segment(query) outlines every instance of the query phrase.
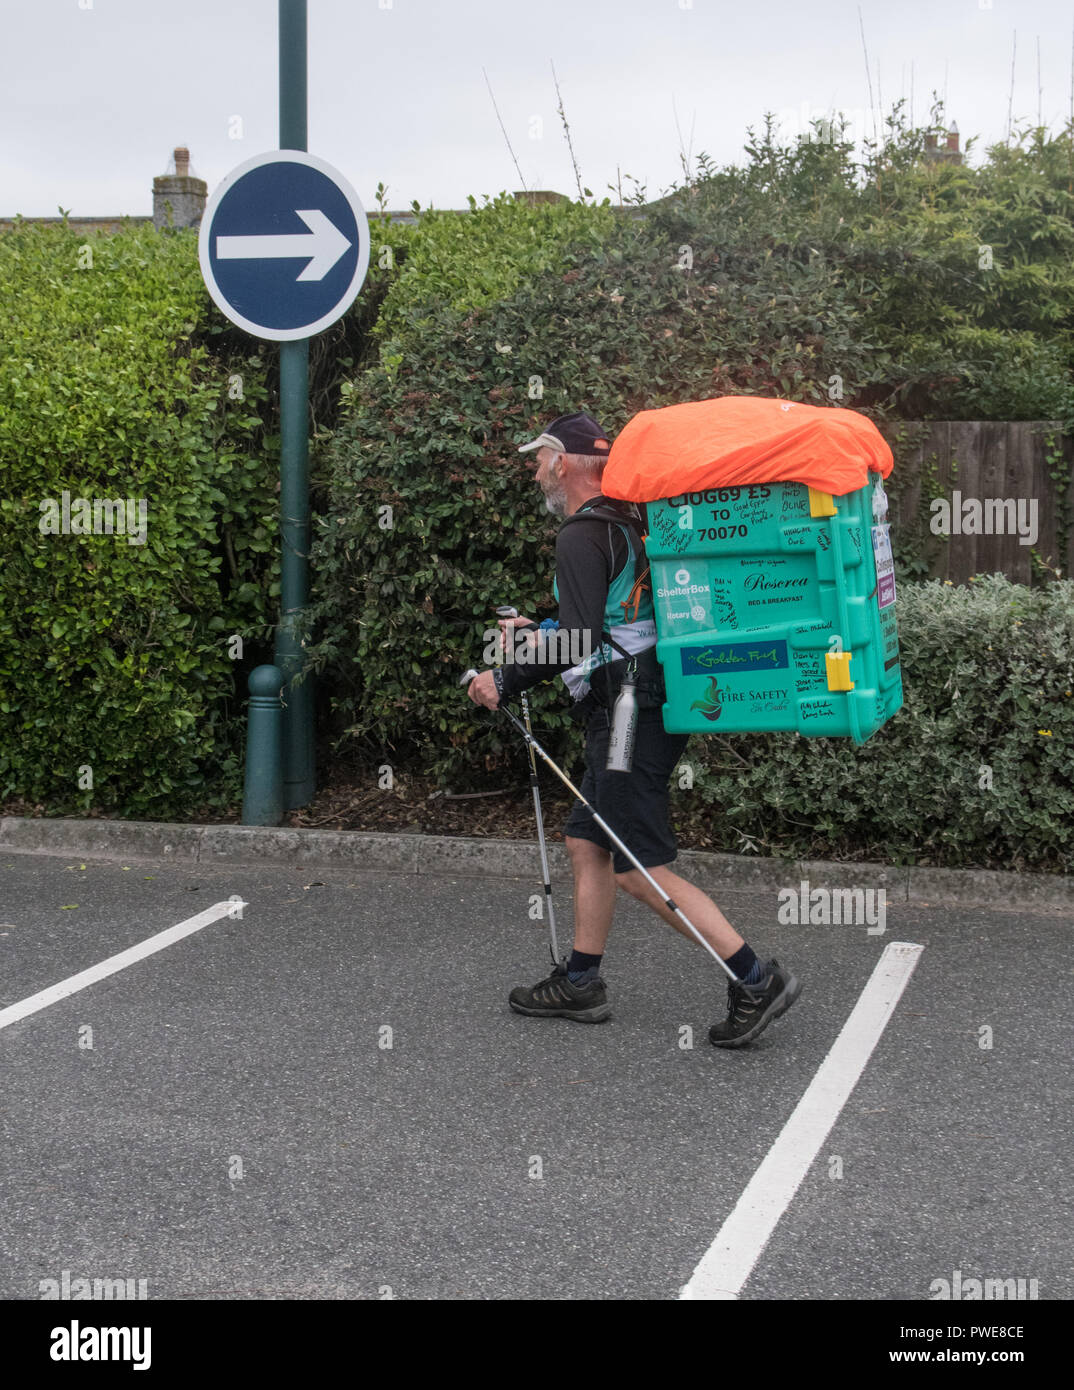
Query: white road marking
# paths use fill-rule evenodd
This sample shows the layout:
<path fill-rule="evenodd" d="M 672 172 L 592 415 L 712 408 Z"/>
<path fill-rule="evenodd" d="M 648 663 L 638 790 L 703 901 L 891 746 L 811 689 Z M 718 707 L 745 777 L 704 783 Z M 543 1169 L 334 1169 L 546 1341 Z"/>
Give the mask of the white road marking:
<path fill-rule="evenodd" d="M 217 903 L 195 916 L 165 930 L 150 938 L 34 995 L 0 1010 L 0 1030 L 57 1002 L 157 952 L 212 923 L 248 905 L 237 899 Z"/>
<path fill-rule="evenodd" d="M 742 1193 L 736 1205 L 679 1295 L 682 1300 L 736 1300 L 780 1219 L 795 1194 L 860 1077 L 917 965 L 923 946 L 909 943 L 889 942 L 843 1028 L 788 1121 Z"/>

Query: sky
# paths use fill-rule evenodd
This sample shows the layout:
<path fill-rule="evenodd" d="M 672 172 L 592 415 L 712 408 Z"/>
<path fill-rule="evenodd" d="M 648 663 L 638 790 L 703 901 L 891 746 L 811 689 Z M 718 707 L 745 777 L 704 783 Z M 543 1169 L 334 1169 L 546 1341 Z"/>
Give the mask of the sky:
<path fill-rule="evenodd" d="M 1013 116 L 1059 129 L 1070 114 L 1074 0 L 764 0 L 309 0 L 309 149 L 341 171 L 370 210 L 378 182 L 386 184 L 388 207 L 466 207 L 466 199 L 527 187 L 579 196 L 552 80 L 554 63 L 583 184 L 600 198 L 629 173 L 655 198 L 682 177 L 681 153 L 707 152 L 718 164 L 740 161 L 747 130 L 772 111 L 788 136 L 835 109 L 847 113 L 854 133 L 871 132 L 874 108 L 913 94 L 914 117 L 925 117 L 932 91 L 946 92 L 948 114 L 983 147 L 1006 138 L 1014 51 Z M 167 171 L 175 145 L 189 146 L 194 171 L 213 189 L 231 168 L 278 145 L 277 0 L 0 0 L 0 215 L 150 215 L 153 176 Z M 507 131 L 501 132 L 485 72 Z"/>

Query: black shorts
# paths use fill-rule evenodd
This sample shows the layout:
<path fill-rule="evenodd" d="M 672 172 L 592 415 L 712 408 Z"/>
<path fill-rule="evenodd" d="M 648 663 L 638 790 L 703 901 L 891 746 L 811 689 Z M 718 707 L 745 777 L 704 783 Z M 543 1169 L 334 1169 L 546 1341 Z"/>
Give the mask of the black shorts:
<path fill-rule="evenodd" d="M 663 726 L 661 709 L 640 710 L 631 772 L 608 772 L 605 766 L 608 752 L 609 730 L 607 712 L 599 712 L 587 725 L 585 748 L 585 772 L 580 791 L 647 869 L 668 864 L 677 857 L 677 844 L 669 822 L 669 780 L 688 743 L 688 735 L 667 734 Z M 589 840 L 612 852 L 614 872 L 623 874 L 636 867 L 605 835 L 581 801 L 576 801 L 565 824 L 564 835 Z"/>

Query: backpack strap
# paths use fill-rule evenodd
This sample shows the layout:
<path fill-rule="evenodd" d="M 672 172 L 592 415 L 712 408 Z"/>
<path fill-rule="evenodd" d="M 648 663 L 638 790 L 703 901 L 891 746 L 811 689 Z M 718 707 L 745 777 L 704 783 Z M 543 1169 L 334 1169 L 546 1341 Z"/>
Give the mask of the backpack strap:
<path fill-rule="evenodd" d="M 622 601 L 620 606 L 624 609 L 624 617 L 627 622 L 636 621 L 643 594 L 648 586 L 651 591 L 650 574 L 650 567 L 647 563 L 641 571 L 641 566 L 644 555 L 644 549 L 636 564 L 636 575 L 634 584 L 626 600 Z"/>
<path fill-rule="evenodd" d="M 604 503 L 583 509 L 566 518 L 562 524 L 566 525 L 575 520 L 587 518 L 604 521 L 610 525 L 614 524 L 629 526 L 635 531 L 638 543 L 635 559 L 635 580 L 627 599 L 621 603 L 626 621 L 632 621 L 636 619 L 642 596 L 650 577 L 650 568 L 645 555 L 642 518 L 635 504 L 623 502 L 624 512 L 612 505 Z M 623 657 L 636 666 L 636 654 L 628 652 L 606 631 L 602 631 L 601 637 Z M 631 608 L 634 613 L 628 618 Z"/>
<path fill-rule="evenodd" d="M 564 520 L 563 525 L 579 519 L 592 518 L 614 524 L 630 526 L 635 532 L 638 544 L 635 559 L 635 581 L 626 601 L 621 604 L 627 621 L 635 621 L 640 606 L 641 596 L 649 579 L 650 569 L 645 554 L 642 517 L 635 504 L 623 502 L 623 512 L 614 506 L 604 503 L 575 512 Z M 629 616 L 631 608 L 634 612 Z"/>

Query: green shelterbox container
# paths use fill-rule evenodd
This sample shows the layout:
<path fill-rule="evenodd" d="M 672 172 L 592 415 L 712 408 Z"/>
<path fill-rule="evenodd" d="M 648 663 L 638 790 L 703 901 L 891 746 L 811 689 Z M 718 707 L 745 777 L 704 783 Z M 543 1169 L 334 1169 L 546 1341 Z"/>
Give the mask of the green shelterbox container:
<path fill-rule="evenodd" d="M 652 571 L 658 654 L 668 690 L 662 718 L 669 733 L 795 731 L 804 736 L 848 736 L 861 745 L 902 706 L 902 687 L 895 617 L 895 590 L 886 497 L 879 474 L 870 473 L 867 487 L 836 498 L 794 482 L 711 488 L 647 504 L 649 531 L 646 548 Z"/>

